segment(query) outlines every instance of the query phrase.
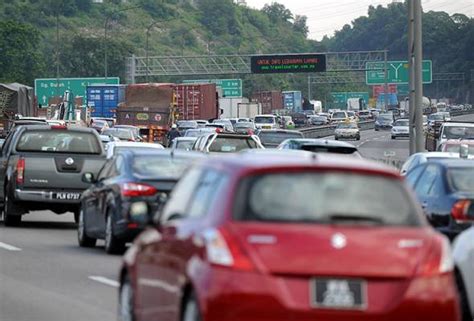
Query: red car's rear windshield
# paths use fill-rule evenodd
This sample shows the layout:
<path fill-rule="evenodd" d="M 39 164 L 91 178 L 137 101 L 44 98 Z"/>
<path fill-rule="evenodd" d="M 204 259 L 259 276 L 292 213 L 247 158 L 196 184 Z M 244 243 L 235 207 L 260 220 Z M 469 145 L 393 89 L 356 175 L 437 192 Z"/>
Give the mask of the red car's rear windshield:
<path fill-rule="evenodd" d="M 344 224 L 364 224 L 406 226 L 417 226 L 421 224 L 416 208 L 403 186 L 402 182 L 388 177 L 346 172 L 298 172 L 294 173 L 276 173 L 253 176 L 247 178 L 240 184 L 234 208 L 234 218 L 238 220 L 251 221 L 301 223 Z"/>

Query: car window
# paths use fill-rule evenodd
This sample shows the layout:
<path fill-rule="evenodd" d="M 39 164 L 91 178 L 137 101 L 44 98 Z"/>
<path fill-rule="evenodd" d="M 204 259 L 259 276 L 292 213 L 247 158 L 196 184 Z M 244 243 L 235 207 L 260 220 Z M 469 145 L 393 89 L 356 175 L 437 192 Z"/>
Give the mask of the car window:
<path fill-rule="evenodd" d="M 16 146 L 16 151 L 29 152 L 67 153 L 96 154 L 101 154 L 101 142 L 95 135 L 89 132 L 79 132 L 66 130 L 62 131 L 50 130 L 28 130 L 28 131 L 23 132 Z"/>
<path fill-rule="evenodd" d="M 415 191 L 418 196 L 422 197 L 429 196 L 430 191 L 435 181 L 437 176 L 440 175 L 440 171 L 438 169 L 435 165 L 428 165 L 425 170 L 417 182 L 415 186 Z"/>
<path fill-rule="evenodd" d="M 436 177 L 429 192 L 429 195 L 433 197 L 442 196 L 445 192 L 443 176 L 440 171 L 439 173 Z"/>
<path fill-rule="evenodd" d="M 213 152 L 228 153 L 237 152 L 246 149 L 252 149 L 257 148 L 257 144 L 255 140 L 250 137 L 243 137 L 245 138 L 237 137 L 227 137 L 217 136 L 215 140 L 211 144 L 209 147 L 209 152 Z"/>
<path fill-rule="evenodd" d="M 413 169 L 414 170 L 409 170 L 406 176 L 405 177 L 405 181 L 413 188 L 418 179 L 425 168 L 425 166 L 420 166 Z"/>
<path fill-rule="evenodd" d="M 103 180 L 107 178 L 109 173 L 110 173 L 112 164 L 114 163 L 114 162 L 113 158 L 112 160 L 108 160 L 104 165 L 98 175 L 98 181 L 99 181 Z"/>
<path fill-rule="evenodd" d="M 335 222 L 343 222 L 356 224 L 366 222 L 383 225 L 406 226 L 416 226 L 420 224 L 415 204 L 399 180 L 380 176 L 345 172 L 330 171 L 322 172 L 302 171 L 264 174 L 248 177 L 240 184 L 234 204 L 234 216 L 237 220 L 281 223 L 328 224 Z"/>
<path fill-rule="evenodd" d="M 222 189 L 225 184 L 227 176 L 220 172 L 212 170 L 209 170 L 202 176 L 186 212 L 186 216 L 191 217 L 202 217 L 206 215 L 210 209 L 214 204 L 217 197 L 218 193 Z"/>
<path fill-rule="evenodd" d="M 117 174 L 122 173 L 125 171 L 125 165 L 124 161 L 123 156 L 118 156 L 116 160 L 115 167 L 117 171 Z"/>
<path fill-rule="evenodd" d="M 160 221 L 165 222 L 169 221 L 174 216 L 178 214 L 184 216 L 186 212 L 187 207 L 200 179 L 202 172 L 200 169 L 192 168 L 186 172 L 174 188 L 165 206 L 162 211 Z"/>
<path fill-rule="evenodd" d="M 456 191 L 467 192 L 471 193 L 474 189 L 474 169 L 471 167 L 467 167 L 463 168 L 450 168 L 448 171 L 448 176 L 451 183 L 452 188 Z"/>

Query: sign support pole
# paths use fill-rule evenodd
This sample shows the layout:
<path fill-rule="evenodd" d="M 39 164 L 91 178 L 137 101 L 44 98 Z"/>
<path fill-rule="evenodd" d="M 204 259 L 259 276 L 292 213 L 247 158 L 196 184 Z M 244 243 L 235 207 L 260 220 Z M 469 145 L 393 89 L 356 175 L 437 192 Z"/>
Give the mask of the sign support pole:
<path fill-rule="evenodd" d="M 388 65 L 387 58 L 387 50 L 384 50 L 384 107 L 386 112 L 388 109 L 388 72 L 387 63 Z"/>
<path fill-rule="evenodd" d="M 308 103 L 311 99 L 311 76 L 308 76 Z"/>

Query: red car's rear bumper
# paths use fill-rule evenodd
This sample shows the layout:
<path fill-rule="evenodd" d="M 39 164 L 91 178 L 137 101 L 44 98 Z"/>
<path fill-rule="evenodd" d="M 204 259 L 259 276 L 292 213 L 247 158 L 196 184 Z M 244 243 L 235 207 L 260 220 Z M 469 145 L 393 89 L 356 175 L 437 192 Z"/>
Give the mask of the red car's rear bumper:
<path fill-rule="evenodd" d="M 459 321 L 458 299 L 454 281 L 451 274 L 428 278 L 406 279 L 370 279 L 367 283 L 367 309 L 363 311 L 318 309 L 311 307 L 310 297 L 311 285 L 310 278 L 304 277 L 263 275 L 258 273 L 236 272 L 229 269 L 207 267 L 199 272 L 199 277 L 194 280 L 202 315 L 202 321 L 281 321 L 285 320 L 312 321 L 317 320 L 334 321 L 339 320 L 362 321 L 411 321 L 427 320 L 434 321 Z"/>

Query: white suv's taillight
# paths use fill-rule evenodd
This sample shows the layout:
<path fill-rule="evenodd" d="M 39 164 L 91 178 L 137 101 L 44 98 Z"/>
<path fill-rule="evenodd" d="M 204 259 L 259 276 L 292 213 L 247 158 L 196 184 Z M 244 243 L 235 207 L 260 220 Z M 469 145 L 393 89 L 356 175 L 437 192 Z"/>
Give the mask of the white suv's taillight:
<path fill-rule="evenodd" d="M 223 266 L 240 270 L 252 270 L 255 268 L 247 255 L 246 255 L 237 240 L 233 237 L 230 234 L 224 227 L 219 229 L 209 229 L 204 231 L 203 235 L 205 243 L 207 258 L 210 263 L 216 265 Z"/>

